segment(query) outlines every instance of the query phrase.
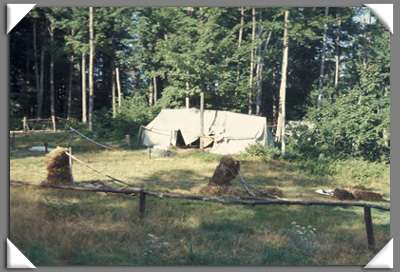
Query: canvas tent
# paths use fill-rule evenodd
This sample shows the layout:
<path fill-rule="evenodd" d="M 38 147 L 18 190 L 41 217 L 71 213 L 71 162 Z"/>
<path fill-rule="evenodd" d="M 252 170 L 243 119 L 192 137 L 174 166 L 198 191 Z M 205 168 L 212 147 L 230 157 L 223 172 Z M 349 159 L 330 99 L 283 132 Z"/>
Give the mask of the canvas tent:
<path fill-rule="evenodd" d="M 273 147 L 274 145 L 272 136 L 267 126 L 267 119 L 263 117 L 225 111 L 209 110 L 204 110 L 204 147 L 212 146 L 211 153 L 222 154 L 232 154 L 242 152 L 250 144 L 259 143 L 263 145 Z M 160 113 L 153 121 L 146 126 L 141 126 L 138 137 L 138 142 L 145 146 L 162 146 L 166 147 L 171 146 L 188 146 L 198 142 L 200 133 L 200 110 L 196 109 L 164 109 Z"/>

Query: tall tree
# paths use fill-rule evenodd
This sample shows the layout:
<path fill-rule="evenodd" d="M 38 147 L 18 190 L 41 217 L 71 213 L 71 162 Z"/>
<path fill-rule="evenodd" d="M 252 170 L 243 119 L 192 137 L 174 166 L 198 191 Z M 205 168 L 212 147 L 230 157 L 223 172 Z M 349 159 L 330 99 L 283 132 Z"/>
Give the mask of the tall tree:
<path fill-rule="evenodd" d="M 67 120 L 70 120 L 71 116 L 71 112 L 72 96 L 73 83 L 74 65 L 74 59 L 75 57 L 72 49 L 71 52 L 69 59 L 69 74 L 68 89 L 68 93 L 67 112 Z M 75 35 L 75 31 L 73 28 L 71 31 L 71 36 L 73 36 Z"/>
<path fill-rule="evenodd" d="M 339 73 L 340 55 L 340 50 L 339 52 L 340 46 L 340 39 L 341 23 L 342 21 L 340 15 L 340 11 L 338 8 L 336 12 L 337 24 L 338 24 L 337 29 L 336 45 L 335 64 L 335 81 L 334 85 L 337 86 L 339 81 Z"/>
<path fill-rule="evenodd" d="M 318 103 L 318 107 L 320 107 L 322 99 L 322 97 L 324 78 L 325 58 L 327 46 L 327 30 L 328 28 L 327 23 L 327 19 L 329 11 L 329 7 L 326 7 L 325 10 L 325 15 L 326 21 L 324 25 L 323 45 L 321 56 L 321 64 L 319 82 L 319 88 Z"/>
<path fill-rule="evenodd" d="M 255 53 L 254 46 L 255 39 L 256 21 L 256 12 L 255 8 L 252 8 L 252 23 L 253 21 L 252 30 L 251 50 L 250 70 L 249 89 L 249 99 L 248 114 L 252 114 L 253 94 L 253 82 L 254 62 L 254 57 Z"/>
<path fill-rule="evenodd" d="M 89 10 L 90 11 L 89 16 L 89 42 L 90 46 L 89 63 L 89 131 L 93 131 L 93 119 L 94 97 L 94 80 L 93 76 L 94 64 L 94 37 L 93 16 L 93 7 L 90 7 Z"/>
<path fill-rule="evenodd" d="M 285 25 L 283 37 L 283 48 L 282 67 L 282 71 L 280 88 L 279 109 L 279 115 L 277 128 L 277 132 L 276 136 L 278 141 L 282 140 L 282 154 L 285 154 L 286 146 L 285 136 L 286 133 L 285 128 L 286 130 L 285 124 L 286 120 L 286 93 L 287 77 L 288 55 L 289 50 L 288 37 L 287 33 L 288 33 L 289 14 L 290 14 L 289 10 L 285 10 L 284 19 Z"/>
<path fill-rule="evenodd" d="M 54 13 L 50 18 L 50 24 L 48 25 L 48 29 L 50 37 L 51 44 L 50 48 L 50 96 L 51 104 L 50 102 L 51 112 L 51 117 L 53 126 L 53 130 L 56 131 L 56 112 L 55 95 L 55 91 L 54 72 L 55 52 L 55 47 L 54 26 L 55 21 L 54 17 Z"/>

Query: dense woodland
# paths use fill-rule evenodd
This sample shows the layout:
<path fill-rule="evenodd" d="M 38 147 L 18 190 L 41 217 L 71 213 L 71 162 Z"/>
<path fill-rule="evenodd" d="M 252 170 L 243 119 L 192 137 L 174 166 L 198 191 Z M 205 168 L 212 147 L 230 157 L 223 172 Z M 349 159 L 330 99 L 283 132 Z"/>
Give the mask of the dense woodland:
<path fill-rule="evenodd" d="M 200 108 L 211 109 L 224 110 L 266 116 L 270 127 L 276 137 L 277 145 L 289 157 L 317 157 L 320 152 L 337 158 L 358 157 L 372 161 L 390 161 L 390 33 L 367 8 L 314 8 L 190 7 L 158 8 L 147 7 L 129 8 L 45 8 L 35 7 L 10 33 L 10 129 L 20 129 L 22 117 L 35 118 L 60 117 L 85 123 L 88 131 L 99 137 L 121 138 L 125 134 L 136 134 L 139 126 L 147 123 L 163 108 Z M 285 120 L 305 120 L 315 125 L 300 129 L 298 133 L 287 139 L 281 137 Z"/>

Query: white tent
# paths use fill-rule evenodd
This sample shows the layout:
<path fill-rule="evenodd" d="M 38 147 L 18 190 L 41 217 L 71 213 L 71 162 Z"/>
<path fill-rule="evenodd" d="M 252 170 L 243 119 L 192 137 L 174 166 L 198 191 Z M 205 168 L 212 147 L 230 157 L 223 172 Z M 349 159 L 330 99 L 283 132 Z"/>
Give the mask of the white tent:
<path fill-rule="evenodd" d="M 204 110 L 204 147 L 212 146 L 211 153 L 224 154 L 232 154 L 244 151 L 249 144 L 259 143 L 266 146 L 274 147 L 272 136 L 267 126 L 267 119 L 263 117 L 225 111 L 209 110 Z M 200 134 L 200 110 L 196 109 L 164 109 L 160 113 L 153 121 L 146 126 L 141 126 L 138 137 L 138 142 L 146 146 L 188 146 L 195 143 L 199 138 Z"/>

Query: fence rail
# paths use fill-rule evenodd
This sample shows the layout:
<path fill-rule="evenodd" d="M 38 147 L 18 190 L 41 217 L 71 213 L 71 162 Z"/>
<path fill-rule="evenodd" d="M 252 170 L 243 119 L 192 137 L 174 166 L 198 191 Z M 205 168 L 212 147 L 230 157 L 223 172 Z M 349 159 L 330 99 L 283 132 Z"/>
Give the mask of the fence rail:
<path fill-rule="evenodd" d="M 92 188 L 77 187 L 47 184 L 36 183 L 13 180 L 9 180 L 11 184 L 18 184 L 32 186 L 81 191 L 86 191 L 110 193 L 132 195 L 139 195 L 139 216 L 143 220 L 146 209 L 145 204 L 146 195 L 161 198 L 170 198 L 194 200 L 206 202 L 210 202 L 223 204 L 244 205 L 248 206 L 267 205 L 295 205 L 310 206 L 314 205 L 321 206 L 338 206 L 347 207 L 351 206 L 364 208 L 364 219 L 366 227 L 368 246 L 369 250 L 375 251 L 375 240 L 373 230 L 371 211 L 371 208 L 377 209 L 385 211 L 390 211 L 390 208 L 366 203 L 348 202 L 335 202 L 313 201 L 300 201 L 278 200 L 238 200 L 215 198 L 202 196 L 155 192 L 139 189 L 126 189 L 120 190 L 114 189 Z"/>

